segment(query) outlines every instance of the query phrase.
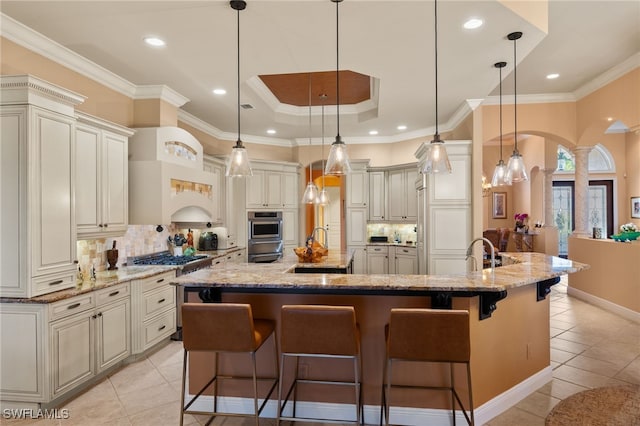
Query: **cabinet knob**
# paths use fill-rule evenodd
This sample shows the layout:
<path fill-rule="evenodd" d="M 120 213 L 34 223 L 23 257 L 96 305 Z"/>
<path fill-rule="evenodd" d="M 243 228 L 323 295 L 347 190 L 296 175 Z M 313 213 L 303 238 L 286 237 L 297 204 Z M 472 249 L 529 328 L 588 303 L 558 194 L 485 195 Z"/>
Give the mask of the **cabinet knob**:
<path fill-rule="evenodd" d="M 100 317 L 102 316 L 102 312 L 100 312 L 97 314 L 99 318 Z"/>
<path fill-rule="evenodd" d="M 97 225 L 101 228 L 103 227 L 103 224 L 101 224 Z"/>
<path fill-rule="evenodd" d="M 92 315 L 92 318 L 95 319 L 97 318 L 97 315 L 93 314 L 95 315 Z"/>
<path fill-rule="evenodd" d="M 105 229 L 107 226 L 108 228 L 108 224 L 104 224 Z"/>

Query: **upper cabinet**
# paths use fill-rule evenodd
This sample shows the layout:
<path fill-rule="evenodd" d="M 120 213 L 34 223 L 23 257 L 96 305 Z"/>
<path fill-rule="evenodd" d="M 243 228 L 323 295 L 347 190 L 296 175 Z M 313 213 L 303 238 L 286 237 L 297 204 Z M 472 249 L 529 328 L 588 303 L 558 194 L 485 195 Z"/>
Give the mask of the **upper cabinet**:
<path fill-rule="evenodd" d="M 225 166 L 224 161 L 208 156 L 204 156 L 203 168 L 205 172 L 212 173 L 214 177 L 213 181 L 212 196 L 212 219 L 214 223 L 221 224 L 225 222 L 226 202 L 226 185 Z"/>
<path fill-rule="evenodd" d="M 74 107 L 85 99 L 79 95 L 31 76 L 2 76 L 0 80 L 0 136 L 1 140 L 0 171 L 0 204 L 2 208 L 0 219 L 0 295 L 6 297 L 31 297 L 71 287 L 75 284 L 76 239 L 75 188 L 76 175 Z"/>
<path fill-rule="evenodd" d="M 75 167 L 76 165 L 76 219 L 78 239 L 123 236 L 127 229 L 128 218 L 128 138 L 133 134 L 131 130 L 82 113 L 77 113 Z"/>
<path fill-rule="evenodd" d="M 417 167 L 415 165 L 410 167 L 398 170 L 389 170 L 388 174 L 389 214 L 389 220 L 415 223 L 417 219 L 417 194 L 415 186 L 418 175 Z"/>
<path fill-rule="evenodd" d="M 367 219 L 371 222 L 380 221 L 416 223 L 417 217 L 417 195 L 415 184 L 418 177 L 418 171 L 415 164 L 409 165 L 370 169 L 368 173 L 369 192 L 369 215 Z"/>
<path fill-rule="evenodd" d="M 347 174 L 347 182 L 346 187 L 347 195 L 346 197 L 347 207 L 359 208 L 360 207 L 367 207 L 368 199 L 369 198 L 368 189 L 369 181 L 366 169 L 359 168 L 355 168 L 353 164 L 351 173 Z"/>
<path fill-rule="evenodd" d="M 253 176 L 246 178 L 246 209 L 267 209 L 280 210 L 284 208 L 297 208 L 298 204 L 298 165 L 286 163 L 257 162 L 253 162 Z"/>

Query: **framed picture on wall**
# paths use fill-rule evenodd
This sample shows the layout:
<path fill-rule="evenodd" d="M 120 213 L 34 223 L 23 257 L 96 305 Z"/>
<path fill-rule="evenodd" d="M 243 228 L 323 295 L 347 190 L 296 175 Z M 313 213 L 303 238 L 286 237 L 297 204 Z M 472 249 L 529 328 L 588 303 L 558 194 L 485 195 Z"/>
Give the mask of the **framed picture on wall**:
<path fill-rule="evenodd" d="M 631 211 L 631 218 L 640 218 L 640 196 L 636 196 L 638 197 L 631 197 L 631 207 L 630 205 Z"/>
<path fill-rule="evenodd" d="M 506 219 L 507 204 L 507 196 L 506 192 L 493 192 L 492 218 L 497 219 Z"/>

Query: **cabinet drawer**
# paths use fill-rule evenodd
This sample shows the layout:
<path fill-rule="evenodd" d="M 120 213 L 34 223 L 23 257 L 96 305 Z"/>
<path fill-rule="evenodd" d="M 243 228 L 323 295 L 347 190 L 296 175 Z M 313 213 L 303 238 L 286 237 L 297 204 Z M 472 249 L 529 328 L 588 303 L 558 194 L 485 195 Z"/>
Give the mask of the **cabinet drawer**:
<path fill-rule="evenodd" d="M 74 297 L 50 304 L 49 309 L 49 320 L 52 321 L 91 309 L 95 308 L 95 292 L 91 292 L 86 294 Z"/>
<path fill-rule="evenodd" d="M 152 316 L 168 308 L 174 308 L 176 305 L 176 287 L 168 285 L 155 291 L 154 291 L 143 294 L 143 320 L 147 320 Z"/>
<path fill-rule="evenodd" d="M 75 272 L 67 272 L 69 273 L 55 274 L 31 278 L 35 289 L 35 295 L 40 295 L 49 293 L 69 288 L 74 287 L 75 283 Z"/>
<path fill-rule="evenodd" d="M 366 247 L 368 253 L 379 254 L 383 254 L 388 255 L 389 250 L 388 246 L 382 246 L 370 245 Z"/>
<path fill-rule="evenodd" d="M 221 257 L 220 257 L 213 259 L 212 263 L 212 267 L 214 267 L 224 265 L 225 261 L 225 257 L 223 256 Z"/>
<path fill-rule="evenodd" d="M 127 283 L 121 284 L 100 290 L 96 292 L 96 305 L 99 306 L 118 300 L 129 297 L 130 293 L 130 286 L 128 282 Z"/>
<path fill-rule="evenodd" d="M 164 338 L 168 337 L 176 331 L 176 313 L 175 309 L 171 309 L 163 314 L 150 320 L 146 321 L 145 320 L 143 334 L 144 344 L 144 349 L 146 349 Z"/>
<path fill-rule="evenodd" d="M 142 292 L 146 292 L 164 286 L 168 285 L 168 284 L 172 278 L 175 278 L 175 271 L 171 271 L 160 274 L 147 278 L 138 281 L 138 285 L 142 285 Z"/>
<path fill-rule="evenodd" d="M 417 255 L 417 253 L 416 248 L 408 247 L 396 247 L 396 255 L 400 255 L 413 256 Z"/>

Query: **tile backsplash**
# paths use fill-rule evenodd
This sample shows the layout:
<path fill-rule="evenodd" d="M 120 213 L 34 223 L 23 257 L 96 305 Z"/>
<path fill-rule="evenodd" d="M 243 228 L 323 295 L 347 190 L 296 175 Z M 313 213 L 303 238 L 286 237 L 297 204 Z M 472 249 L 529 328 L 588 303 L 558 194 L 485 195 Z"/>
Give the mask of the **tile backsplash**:
<path fill-rule="evenodd" d="M 367 242 L 371 236 L 387 236 L 389 241 L 392 242 L 397 239 L 401 242 L 404 243 L 408 242 L 415 243 L 417 238 L 416 225 L 412 224 L 375 223 L 367 224 Z"/>

